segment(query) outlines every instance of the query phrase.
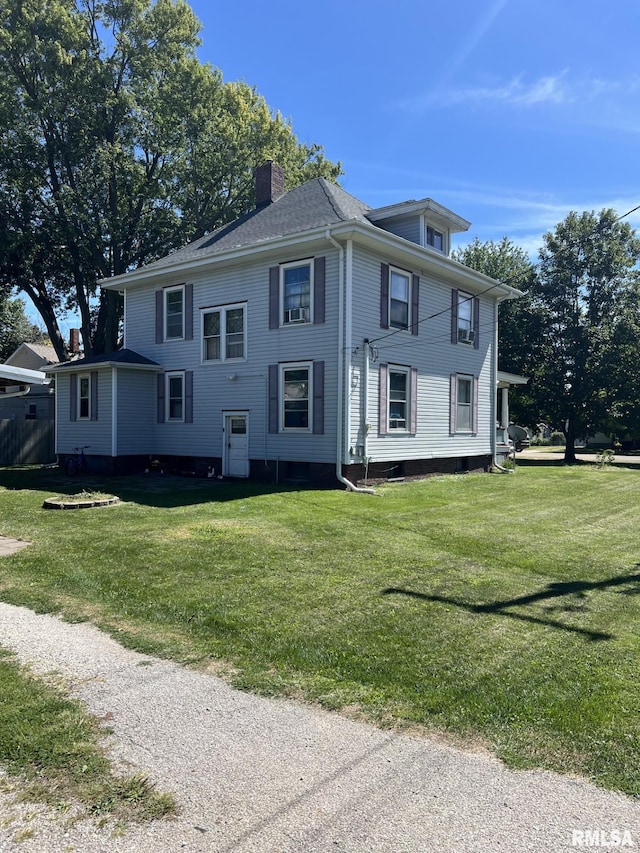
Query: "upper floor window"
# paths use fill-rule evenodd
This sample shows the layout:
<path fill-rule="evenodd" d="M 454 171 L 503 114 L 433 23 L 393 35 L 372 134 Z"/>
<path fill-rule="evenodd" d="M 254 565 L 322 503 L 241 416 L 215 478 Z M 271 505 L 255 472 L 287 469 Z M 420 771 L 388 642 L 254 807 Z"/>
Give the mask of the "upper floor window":
<path fill-rule="evenodd" d="M 427 224 L 425 227 L 425 244 L 441 252 L 445 252 L 445 238 L 444 233 Z"/>
<path fill-rule="evenodd" d="M 410 330 L 412 334 L 417 335 L 419 330 L 419 277 L 403 270 L 381 263 L 380 313 L 380 324 L 382 328 L 394 328 Z"/>
<path fill-rule="evenodd" d="M 180 339 L 184 337 L 184 288 L 182 285 L 177 287 L 168 288 L 164 290 L 165 310 L 165 323 L 164 336 L 165 340 L 176 339 Z"/>
<path fill-rule="evenodd" d="M 288 264 L 281 266 L 282 320 L 283 325 L 312 322 L 313 265 L 309 260 L 302 263 Z"/>
<path fill-rule="evenodd" d="M 389 308 L 390 326 L 404 329 L 408 328 L 410 311 L 410 300 L 411 278 L 408 274 L 392 268 L 390 270 L 390 304 Z"/>
<path fill-rule="evenodd" d="M 164 342 L 178 340 L 191 340 L 193 336 L 193 286 L 190 282 L 157 290 L 155 295 L 156 299 L 156 343 L 160 344 Z"/>
<path fill-rule="evenodd" d="M 222 361 L 234 359 L 241 359 L 246 357 L 246 311 L 244 305 L 234 305 L 203 310 L 203 361 Z"/>
<path fill-rule="evenodd" d="M 451 313 L 451 342 L 470 345 L 477 349 L 479 345 L 479 298 L 454 288 L 452 292 Z"/>
<path fill-rule="evenodd" d="M 269 268 L 269 329 L 276 330 L 284 326 L 293 326 L 307 324 L 319 325 L 325 323 L 325 281 L 326 259 L 323 255 L 310 259 L 285 263 Z"/>

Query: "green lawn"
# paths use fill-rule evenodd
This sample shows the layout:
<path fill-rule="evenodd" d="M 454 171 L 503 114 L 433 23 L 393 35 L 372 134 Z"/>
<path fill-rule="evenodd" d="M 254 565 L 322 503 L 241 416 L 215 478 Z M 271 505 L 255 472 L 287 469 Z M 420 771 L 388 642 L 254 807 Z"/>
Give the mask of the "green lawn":
<path fill-rule="evenodd" d="M 378 497 L 335 491 L 297 491 L 157 477 L 96 481 L 96 487 L 121 497 L 121 504 L 99 510 L 43 511 L 43 498 L 60 493 L 61 483 L 51 473 L 0 471 L 0 534 L 28 539 L 34 545 L 0 563 L 0 599 L 44 610 L 58 610 L 69 619 L 90 619 L 133 647 L 189 662 L 208 663 L 243 688 L 303 697 L 389 725 L 444 732 L 459 742 L 484 744 L 513 767 L 543 767 L 587 775 L 600 784 L 640 796 L 640 596 L 640 471 L 612 468 L 521 465 L 515 475 L 445 477 L 380 487 Z"/>

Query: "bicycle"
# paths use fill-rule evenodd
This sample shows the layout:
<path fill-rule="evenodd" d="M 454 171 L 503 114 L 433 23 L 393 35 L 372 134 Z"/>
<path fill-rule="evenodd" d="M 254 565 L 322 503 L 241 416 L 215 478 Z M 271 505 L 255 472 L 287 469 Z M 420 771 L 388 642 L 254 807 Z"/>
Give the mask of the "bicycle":
<path fill-rule="evenodd" d="M 69 456 L 65 463 L 65 471 L 68 476 L 73 476 L 79 473 L 85 473 L 87 470 L 87 461 L 83 451 L 91 445 L 87 445 L 73 448 L 73 455 Z"/>

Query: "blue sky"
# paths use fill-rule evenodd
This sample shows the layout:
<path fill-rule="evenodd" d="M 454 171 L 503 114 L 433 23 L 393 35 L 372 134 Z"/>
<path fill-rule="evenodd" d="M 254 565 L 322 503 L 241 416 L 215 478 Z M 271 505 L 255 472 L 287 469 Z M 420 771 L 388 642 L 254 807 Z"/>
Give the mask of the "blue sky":
<path fill-rule="evenodd" d="M 269 106 L 291 120 L 299 140 L 323 144 L 328 158 L 343 162 L 343 188 L 374 207 L 414 198 L 431 197 L 473 222 L 461 241 L 510 238 L 535 256 L 543 235 L 570 212 L 614 207 L 621 215 L 640 204 L 640 69 L 637 61 L 640 30 L 640 2 L 630 0 L 457 0 L 448 4 L 424 0 L 330 0 L 310 5 L 291 0 L 216 2 L 212 0 L 191 0 L 190 4 L 203 25 L 200 58 L 220 68 L 226 80 L 245 80 L 264 96 Z M 640 211 L 627 219 L 640 230 Z"/>

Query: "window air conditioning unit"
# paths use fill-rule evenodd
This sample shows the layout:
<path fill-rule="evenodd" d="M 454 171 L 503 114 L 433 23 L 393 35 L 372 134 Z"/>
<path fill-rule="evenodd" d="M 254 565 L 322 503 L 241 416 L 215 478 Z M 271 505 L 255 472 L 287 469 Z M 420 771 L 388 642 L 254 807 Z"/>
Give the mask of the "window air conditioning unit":
<path fill-rule="evenodd" d="M 472 344 L 475 340 L 475 332 L 470 329 L 458 329 L 458 341 L 460 342 Z"/>
<path fill-rule="evenodd" d="M 302 322 L 307 321 L 307 309 L 303 308 L 293 308 L 285 311 L 285 322 L 289 323 Z"/>

